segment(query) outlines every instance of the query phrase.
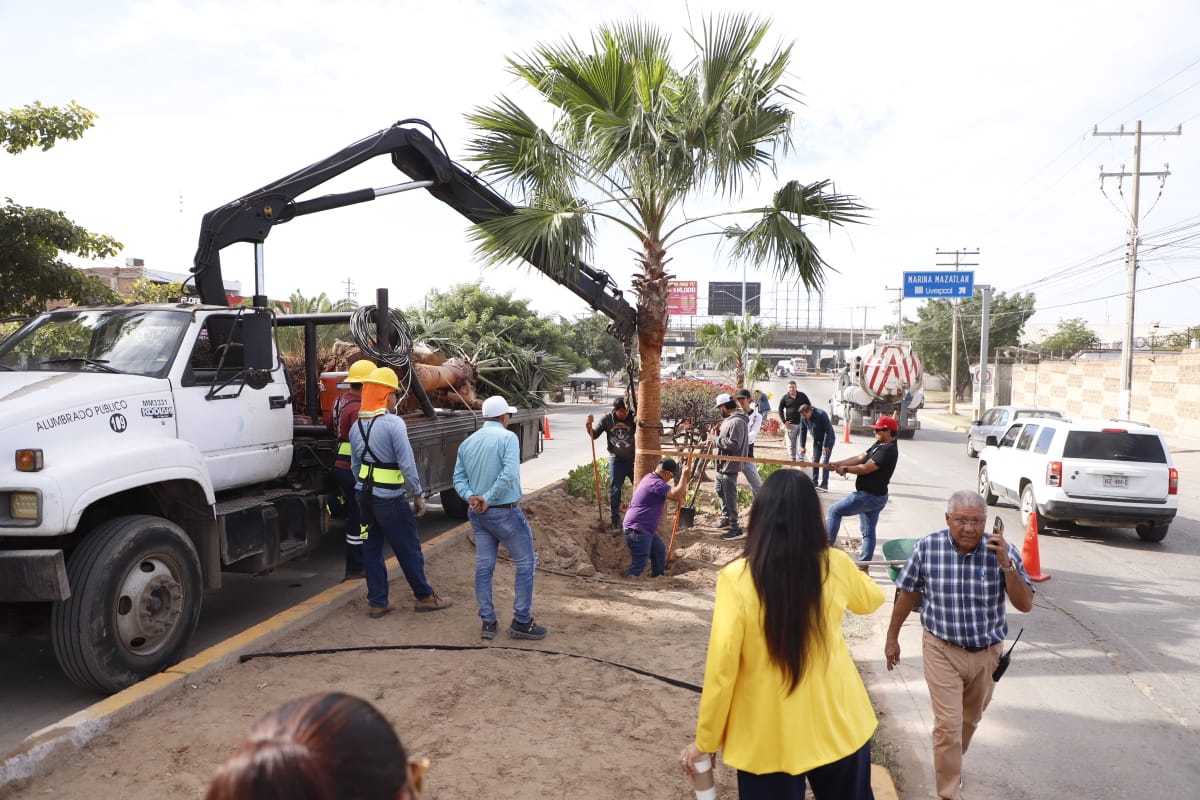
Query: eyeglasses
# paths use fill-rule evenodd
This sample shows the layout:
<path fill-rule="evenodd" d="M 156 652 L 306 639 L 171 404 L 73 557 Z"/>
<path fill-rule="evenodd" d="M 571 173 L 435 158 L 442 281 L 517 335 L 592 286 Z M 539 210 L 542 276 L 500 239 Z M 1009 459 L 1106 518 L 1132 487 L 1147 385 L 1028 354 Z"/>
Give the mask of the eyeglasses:
<path fill-rule="evenodd" d="M 986 518 L 972 518 L 957 516 L 949 518 L 950 522 L 960 527 L 970 527 L 981 528 L 986 525 Z"/>

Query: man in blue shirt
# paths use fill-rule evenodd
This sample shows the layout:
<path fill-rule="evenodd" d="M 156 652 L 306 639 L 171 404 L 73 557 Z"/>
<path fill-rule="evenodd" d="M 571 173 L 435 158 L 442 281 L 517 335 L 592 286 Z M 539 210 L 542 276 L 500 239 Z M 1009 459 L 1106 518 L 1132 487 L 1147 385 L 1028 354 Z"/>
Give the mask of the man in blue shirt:
<path fill-rule="evenodd" d="M 415 610 L 421 612 L 441 610 L 454 604 L 449 599 L 440 597 L 426 580 L 423 553 L 415 519 L 424 514 L 425 503 L 413 453 L 404 420 L 395 413 L 398 403 L 398 378 L 392 369 L 384 367 L 375 369 L 363 380 L 362 401 L 357 419 L 349 430 L 352 472 L 357 478 L 357 500 L 367 532 L 362 545 L 370 618 L 380 618 L 395 609 L 388 601 L 388 581 L 383 559 L 383 539 L 390 543 L 416 599 Z M 415 510 L 409 506 L 408 497 L 413 499 Z"/>
<path fill-rule="evenodd" d="M 522 497 L 520 481 L 520 449 L 516 434 L 506 429 L 510 416 L 518 411 L 501 396 L 492 396 L 483 401 L 481 415 L 485 421 L 482 427 L 466 439 L 459 447 L 453 478 L 455 491 L 468 503 L 468 516 L 474 533 L 476 552 L 475 590 L 482 624 L 481 638 L 488 640 L 495 638 L 498 624 L 492 596 L 492 581 L 499 545 L 503 544 L 513 559 L 516 571 L 512 622 L 506 632 L 513 638 L 538 640 L 547 636 L 547 628 L 535 623 L 531 611 L 535 567 L 536 563 L 532 530 L 518 503 Z"/>
<path fill-rule="evenodd" d="M 812 435 L 814 452 L 812 462 L 829 465 L 832 449 L 837 438 L 828 414 L 823 410 L 804 403 L 800 408 L 800 414 L 803 420 L 799 443 L 800 449 L 800 460 L 807 460 L 806 437 L 810 431 Z M 813 468 L 812 479 L 819 491 L 828 491 L 829 470 L 827 465 L 824 469 Z"/>
<path fill-rule="evenodd" d="M 984 537 L 987 509 L 982 497 L 974 491 L 962 490 L 950 496 L 945 516 L 947 528 L 922 538 L 895 580 L 899 591 L 884 644 L 887 669 L 892 670 L 900 661 L 899 631 L 919 599 L 923 599 L 921 611 L 924 670 L 934 717 L 933 742 L 935 777 L 940 800 L 960 800 L 963 756 L 991 698 L 994 686 L 992 675 L 999 662 L 1003 642 L 1007 634 L 1006 599 L 1022 613 L 1032 610 L 1034 590 L 1015 547 L 1004 539 L 1002 524 Z"/>

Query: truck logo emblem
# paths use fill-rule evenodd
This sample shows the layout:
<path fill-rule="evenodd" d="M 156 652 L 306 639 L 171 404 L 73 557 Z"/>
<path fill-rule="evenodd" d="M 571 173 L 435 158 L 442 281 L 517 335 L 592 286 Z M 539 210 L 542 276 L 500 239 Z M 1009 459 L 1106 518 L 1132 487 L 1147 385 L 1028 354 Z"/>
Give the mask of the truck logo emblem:
<path fill-rule="evenodd" d="M 109 423 L 111 429 L 117 433 L 121 433 L 125 431 L 127 427 L 127 421 L 125 416 L 120 413 L 115 413 L 110 416 Z"/>

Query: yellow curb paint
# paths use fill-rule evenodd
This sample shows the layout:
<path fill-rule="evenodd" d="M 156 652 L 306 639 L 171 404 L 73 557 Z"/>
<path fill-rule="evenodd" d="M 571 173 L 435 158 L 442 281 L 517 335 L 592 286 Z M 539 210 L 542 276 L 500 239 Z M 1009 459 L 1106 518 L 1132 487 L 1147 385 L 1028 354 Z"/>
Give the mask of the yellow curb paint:
<path fill-rule="evenodd" d="M 889 771 L 883 766 L 876 764 L 871 764 L 871 787 L 876 800 L 899 800 L 899 795 Z"/>

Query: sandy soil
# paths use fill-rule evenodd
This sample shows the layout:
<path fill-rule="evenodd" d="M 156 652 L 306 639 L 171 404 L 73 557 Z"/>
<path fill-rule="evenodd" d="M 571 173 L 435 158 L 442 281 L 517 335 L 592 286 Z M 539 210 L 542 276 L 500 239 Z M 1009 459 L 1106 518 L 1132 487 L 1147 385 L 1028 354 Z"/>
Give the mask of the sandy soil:
<path fill-rule="evenodd" d="M 534 599 L 534 617 L 551 631 L 543 642 L 519 642 L 504 635 L 512 603 L 513 565 L 502 560 L 496 570 L 495 595 L 502 631 L 491 644 L 481 641 L 473 591 L 473 548 L 465 538 L 427 560 L 429 582 L 457 605 L 440 613 L 416 614 L 402 577 L 393 582 L 394 613 L 377 621 L 367 619 L 365 596 L 276 645 L 275 651 L 351 647 L 341 653 L 256 659 L 236 667 L 95 740 L 75 761 L 29 783 L 0 792 L 0 797 L 123 798 L 201 797 L 208 778 L 256 718 L 287 700 L 315 691 L 341 690 L 373 701 L 394 723 L 410 753 L 432 758 L 425 798 L 538 798 L 565 797 L 680 798 L 690 796 L 690 785 L 674 759 L 693 734 L 699 694 L 654 676 L 700 685 L 718 566 L 740 555 L 742 542 L 722 543 L 705 493 L 700 496 L 696 525 L 678 535 L 667 576 L 658 579 L 621 577 L 630 560 L 622 537 L 611 537 L 598 521 L 595 503 L 577 500 L 554 488 L 523 503 L 534 530 L 539 560 Z M 716 771 L 722 799 L 736 797 L 733 773 L 722 766 Z M 421 645 L 451 645 L 468 649 L 436 650 Z M 669 539 L 671 514 L 664 519 L 664 536 Z"/>

